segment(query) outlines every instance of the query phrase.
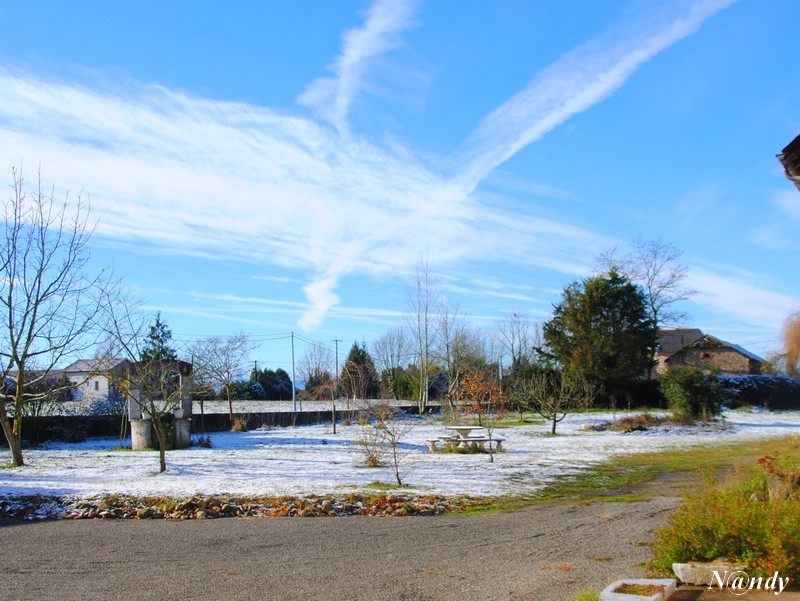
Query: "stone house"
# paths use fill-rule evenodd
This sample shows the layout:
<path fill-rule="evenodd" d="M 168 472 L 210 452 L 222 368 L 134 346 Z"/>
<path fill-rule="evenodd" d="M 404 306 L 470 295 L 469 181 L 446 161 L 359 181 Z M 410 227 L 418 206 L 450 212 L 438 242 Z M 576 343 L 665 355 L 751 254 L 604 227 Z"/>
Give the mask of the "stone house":
<path fill-rule="evenodd" d="M 727 342 L 710 335 L 706 334 L 686 344 L 681 348 L 664 358 L 663 363 L 666 370 L 677 365 L 687 365 L 695 367 L 707 373 L 714 372 L 728 376 L 760 374 L 765 360 L 751 352 L 738 345 Z"/>
<path fill-rule="evenodd" d="M 656 377 L 665 373 L 668 367 L 668 359 L 687 345 L 692 343 L 703 337 L 703 332 L 697 328 L 677 328 L 659 331 L 656 343 L 654 358 L 656 362 L 653 372 Z"/>

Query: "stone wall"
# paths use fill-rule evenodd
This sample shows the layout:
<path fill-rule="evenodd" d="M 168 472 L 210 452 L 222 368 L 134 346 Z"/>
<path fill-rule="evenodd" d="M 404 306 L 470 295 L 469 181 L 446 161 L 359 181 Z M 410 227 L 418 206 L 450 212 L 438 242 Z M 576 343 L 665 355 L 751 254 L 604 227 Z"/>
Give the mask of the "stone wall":
<path fill-rule="evenodd" d="M 678 365 L 687 365 L 695 367 L 709 373 L 716 371 L 723 375 L 739 375 L 760 374 L 760 364 L 732 348 L 720 347 L 707 347 L 703 348 L 686 348 L 669 358 L 669 367 L 674 367 Z"/>

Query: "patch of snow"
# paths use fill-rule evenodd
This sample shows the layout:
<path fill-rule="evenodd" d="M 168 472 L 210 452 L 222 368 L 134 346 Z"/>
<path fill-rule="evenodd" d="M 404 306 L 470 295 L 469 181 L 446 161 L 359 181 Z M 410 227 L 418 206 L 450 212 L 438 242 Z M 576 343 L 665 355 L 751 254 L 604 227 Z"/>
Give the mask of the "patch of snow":
<path fill-rule="evenodd" d="M 371 481 L 393 482 L 391 468 L 361 468 L 362 454 L 357 441 L 363 430 L 359 425 L 337 426 L 337 435 L 328 424 L 209 434 L 214 448 L 195 447 L 167 452 L 167 472 L 158 474 L 158 453 L 117 450 L 117 438 L 92 439 L 80 444 L 53 443 L 25 452 L 26 467 L 0 469 L 0 497 L 28 495 L 92 497 L 111 493 L 142 496 L 242 495 L 258 496 L 343 494 L 352 491 L 363 491 Z M 434 420 L 413 418 L 414 426 L 401 444 L 405 456 L 400 468 L 408 485 L 407 493 L 489 496 L 530 493 L 561 476 L 580 472 L 615 455 L 653 451 L 800 433 L 800 412 L 731 412 L 724 414 L 728 428 L 668 426 L 630 434 L 588 431 L 583 428 L 612 420 L 611 413 L 572 414 L 558 425 L 558 436 L 550 436 L 548 424 L 496 429 L 493 435 L 505 438 L 503 453 L 496 454 L 494 463 L 489 463 L 487 454 L 428 454 L 426 441 L 446 435 L 444 425 Z"/>

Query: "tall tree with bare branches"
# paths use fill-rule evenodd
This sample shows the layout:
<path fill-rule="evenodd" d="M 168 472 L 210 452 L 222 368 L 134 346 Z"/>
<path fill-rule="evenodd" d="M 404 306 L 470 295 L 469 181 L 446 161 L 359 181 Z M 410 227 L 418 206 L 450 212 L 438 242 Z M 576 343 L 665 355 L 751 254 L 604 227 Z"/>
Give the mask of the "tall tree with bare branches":
<path fill-rule="evenodd" d="M 786 370 L 788 375 L 793 376 L 797 374 L 798 366 L 798 359 L 800 356 L 800 313 L 795 313 L 787 317 L 784 328 L 784 335 L 786 358 Z"/>
<path fill-rule="evenodd" d="M 26 187 L 21 171 L 12 168 L 13 189 L 9 198 L 2 202 L 4 239 L 0 255 L 0 319 L 3 333 L 0 339 L 0 359 L 2 363 L 2 381 L 13 380 L 13 394 L 0 394 L 0 423 L 11 453 L 12 465 L 24 466 L 22 449 L 24 404 L 36 400 L 37 385 L 49 379 L 54 368 L 66 357 L 77 355 L 94 346 L 98 338 L 103 295 L 111 293 L 115 286 L 110 268 L 93 273 L 89 267 L 89 242 L 95 226 L 90 220 L 88 203 L 80 193 L 75 203 L 70 203 L 67 195 L 62 202 L 56 198 L 53 189 L 45 192 L 40 172 L 37 185 L 32 192 Z"/>
<path fill-rule="evenodd" d="M 403 364 L 407 362 L 411 355 L 411 350 L 406 330 L 401 327 L 394 327 L 379 337 L 369 346 L 379 374 L 388 386 L 391 395 L 398 399 L 400 395 L 400 382 L 399 375 L 402 371 Z"/>
<path fill-rule="evenodd" d="M 447 376 L 447 389 L 446 398 L 451 410 L 455 409 L 460 396 L 461 381 L 466 374 L 483 370 L 487 365 L 487 358 L 484 338 L 481 332 L 468 324 L 467 320 L 457 309 L 442 304 L 438 317 L 437 337 L 434 352 L 434 357 L 437 363 Z"/>
<path fill-rule="evenodd" d="M 439 309 L 440 300 L 438 287 L 429 262 L 427 258 L 420 258 L 415 267 L 414 278 L 407 296 L 407 306 L 406 323 L 414 345 L 414 350 L 419 370 L 418 395 L 418 406 L 420 415 L 424 414 L 428 403 L 429 379 L 432 349 L 436 336 L 436 316 Z"/>
<path fill-rule="evenodd" d="M 512 311 L 504 315 L 496 321 L 497 340 L 501 349 L 510 360 L 512 369 L 522 367 L 531 361 L 534 347 L 541 346 L 541 333 L 538 324 L 532 323 L 527 315 L 521 311 Z"/>
<path fill-rule="evenodd" d="M 232 386 L 233 382 L 243 377 L 248 371 L 247 361 L 256 347 L 247 333 L 241 331 L 226 337 L 216 336 L 209 336 L 194 343 L 190 348 L 194 369 L 194 378 L 222 391 L 228 403 L 229 411 L 229 418 L 233 423 Z"/>
<path fill-rule="evenodd" d="M 608 272 L 614 269 L 641 287 L 644 293 L 649 317 L 659 329 L 664 325 L 673 326 L 685 321 L 688 316 L 676 303 L 690 299 L 695 292 L 683 285 L 688 276 L 688 268 L 679 261 L 683 253 L 673 245 L 662 240 L 645 240 L 637 237 L 633 242 L 629 251 L 624 254 L 619 253 L 616 248 L 604 252 L 598 257 L 597 264 L 600 272 Z"/>
<path fill-rule="evenodd" d="M 321 398 L 328 397 L 336 399 L 336 379 L 333 375 L 335 368 L 335 359 L 333 351 L 326 345 L 315 343 L 308 346 L 299 361 L 299 375 L 303 379 L 305 391 L 313 398 Z"/>

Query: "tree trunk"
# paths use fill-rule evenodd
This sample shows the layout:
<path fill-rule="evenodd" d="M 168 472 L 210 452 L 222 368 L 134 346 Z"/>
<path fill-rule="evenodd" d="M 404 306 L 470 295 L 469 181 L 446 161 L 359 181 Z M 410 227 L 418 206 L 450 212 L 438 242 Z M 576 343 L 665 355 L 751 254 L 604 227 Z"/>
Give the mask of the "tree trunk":
<path fill-rule="evenodd" d="M 120 449 L 123 445 L 124 440 L 127 432 L 127 415 L 128 417 L 127 411 L 123 411 L 121 416 L 119 436 L 119 443 Z"/>
<path fill-rule="evenodd" d="M 12 453 L 12 464 L 17 467 L 24 465 L 22 450 L 23 409 L 24 399 L 24 373 L 25 369 L 24 364 L 18 366 L 18 372 L 14 402 L 15 415 L 12 432 L 12 440 L 9 440 L 9 446 Z"/>
<path fill-rule="evenodd" d="M 551 434 L 554 435 L 556 434 L 557 419 L 555 415 L 553 415 L 552 420 Z"/>
<path fill-rule="evenodd" d="M 232 399 L 230 389 L 230 384 L 227 388 L 227 397 L 229 408 L 229 418 L 231 423 L 233 423 L 234 418 L 233 414 Z"/>
<path fill-rule="evenodd" d="M 157 416 L 153 421 L 153 426 L 159 445 L 159 473 L 162 473 L 166 471 L 166 458 L 165 456 L 166 444 L 164 428 L 163 424 Z"/>
<path fill-rule="evenodd" d="M 6 411 L 5 402 L 0 409 L 0 422 L 13 459 L 11 463 L 15 467 L 20 467 L 24 465 L 22 450 L 21 439 L 16 433 L 16 419 L 13 425 L 7 415 Z"/>

